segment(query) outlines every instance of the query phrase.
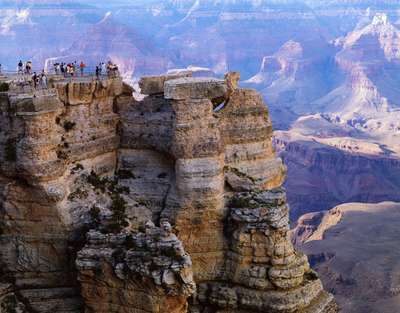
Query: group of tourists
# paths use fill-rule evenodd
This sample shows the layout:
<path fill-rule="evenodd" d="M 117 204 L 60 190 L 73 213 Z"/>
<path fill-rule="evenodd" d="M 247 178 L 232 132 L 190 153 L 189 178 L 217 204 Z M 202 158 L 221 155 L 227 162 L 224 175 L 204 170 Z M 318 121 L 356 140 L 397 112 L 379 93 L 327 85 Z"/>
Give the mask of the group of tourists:
<path fill-rule="evenodd" d="M 34 89 L 42 88 L 43 89 L 47 89 L 48 87 L 48 81 L 47 76 L 43 70 L 41 74 L 36 74 L 38 73 L 34 72 L 31 78 L 32 80 L 32 85 Z"/>
<path fill-rule="evenodd" d="M 108 63 L 102 63 L 104 62 L 99 63 L 96 67 L 95 73 L 97 78 L 98 78 L 102 75 L 106 75 L 109 77 L 115 77 L 119 75 L 119 71 L 118 66 L 110 61 L 106 62 Z"/>
<path fill-rule="evenodd" d="M 39 75 L 35 72 L 30 76 L 25 75 L 21 75 L 14 79 L 13 83 L 22 90 L 23 90 L 27 87 L 29 87 L 35 89 L 47 89 L 48 87 L 48 78 L 45 72 L 43 70 Z"/>
<path fill-rule="evenodd" d="M 22 74 L 21 79 L 24 78 L 23 80 L 32 85 L 35 89 L 40 88 L 47 88 L 48 84 L 48 80 L 47 71 L 43 70 L 40 74 L 33 70 L 32 61 L 28 61 L 24 62 L 20 60 L 17 66 L 17 71 L 19 75 Z M 79 62 L 75 61 L 70 63 L 61 62 L 57 62 L 52 65 L 52 72 L 57 75 L 61 75 L 65 77 L 81 77 L 86 76 L 86 71 L 88 75 L 93 74 L 87 71 L 87 66 L 83 61 Z M 95 75 L 98 80 L 101 76 L 114 77 L 119 76 L 119 70 L 118 66 L 110 61 L 106 62 L 108 63 L 100 62 L 95 68 Z M 0 74 L 1 72 L 1 63 L 0 65 Z"/>
<path fill-rule="evenodd" d="M 56 75 L 62 75 L 65 77 L 75 77 L 80 75 L 81 77 L 85 76 L 87 66 L 82 60 L 79 64 L 76 60 L 76 62 L 66 63 L 63 62 L 59 63 L 58 62 L 53 64 L 54 71 Z M 106 62 L 108 63 L 100 62 L 95 68 L 95 74 L 98 79 L 102 76 L 114 77 L 119 75 L 119 71 L 118 66 L 110 61 Z"/>
<path fill-rule="evenodd" d="M 55 75 L 62 75 L 65 77 L 71 77 L 78 76 L 78 70 L 80 74 L 80 76 L 84 76 L 86 65 L 82 60 L 78 65 L 77 61 L 74 62 L 68 63 L 63 63 L 65 62 L 58 63 L 58 62 L 53 64 Z"/>
<path fill-rule="evenodd" d="M 106 63 L 102 62 L 98 63 L 95 68 L 95 73 L 89 70 L 86 64 L 82 60 L 79 64 L 77 61 L 69 63 L 59 62 L 52 64 L 51 71 L 43 69 L 41 72 L 33 70 L 33 66 L 32 61 L 24 61 L 20 60 L 17 64 L 17 71 L 18 75 L 12 81 L 13 85 L 23 91 L 28 91 L 32 88 L 36 90 L 41 89 L 49 89 L 49 80 L 58 80 L 61 78 L 53 77 L 49 79 L 49 75 L 54 75 L 68 77 L 80 77 L 94 75 L 98 80 L 101 77 L 108 77 L 110 78 L 119 76 L 119 71 L 118 66 L 110 61 Z M 0 75 L 6 75 L 7 72 L 3 73 L 2 64 L 0 64 Z"/>
<path fill-rule="evenodd" d="M 32 74 L 32 62 L 30 61 L 22 62 L 22 60 L 19 60 L 17 68 L 18 74 L 28 74 L 28 75 Z"/>

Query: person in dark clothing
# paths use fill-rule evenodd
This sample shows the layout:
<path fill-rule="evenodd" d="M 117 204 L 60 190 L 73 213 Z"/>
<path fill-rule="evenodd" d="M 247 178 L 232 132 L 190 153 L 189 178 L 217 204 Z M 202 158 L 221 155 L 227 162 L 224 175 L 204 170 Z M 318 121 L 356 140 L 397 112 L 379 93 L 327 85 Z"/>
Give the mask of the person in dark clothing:
<path fill-rule="evenodd" d="M 65 65 L 62 61 L 60 68 L 61 72 L 61 73 L 65 78 L 65 71 L 66 73 Z"/>
<path fill-rule="evenodd" d="M 23 64 L 21 59 L 18 64 L 18 74 L 22 74 L 23 72 Z"/>
<path fill-rule="evenodd" d="M 34 74 L 32 76 L 32 80 L 34 89 L 38 88 L 37 87 L 37 83 L 38 77 L 35 71 Z"/>

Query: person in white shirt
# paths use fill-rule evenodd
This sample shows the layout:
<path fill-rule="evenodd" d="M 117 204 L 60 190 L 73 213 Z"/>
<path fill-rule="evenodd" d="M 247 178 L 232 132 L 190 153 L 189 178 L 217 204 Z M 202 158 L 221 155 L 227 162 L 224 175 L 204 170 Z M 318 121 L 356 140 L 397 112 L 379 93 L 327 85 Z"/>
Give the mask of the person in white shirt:
<path fill-rule="evenodd" d="M 42 81 L 42 85 L 44 89 L 47 89 L 47 77 L 45 73 L 42 73 L 41 79 Z"/>

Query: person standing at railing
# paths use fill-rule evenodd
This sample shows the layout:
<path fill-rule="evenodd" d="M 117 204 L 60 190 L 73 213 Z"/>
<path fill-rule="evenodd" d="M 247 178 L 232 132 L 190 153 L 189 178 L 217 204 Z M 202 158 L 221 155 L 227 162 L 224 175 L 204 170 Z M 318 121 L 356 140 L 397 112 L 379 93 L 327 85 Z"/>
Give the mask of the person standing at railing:
<path fill-rule="evenodd" d="M 106 75 L 107 73 L 107 66 L 103 61 L 101 64 L 101 71 L 103 75 Z"/>
<path fill-rule="evenodd" d="M 35 71 L 32 76 L 32 81 L 34 89 L 38 88 L 37 87 L 37 83 L 38 77 Z"/>
<path fill-rule="evenodd" d="M 95 70 L 96 76 L 96 77 L 98 80 L 101 73 L 101 68 L 98 66 L 97 65 Z"/>
<path fill-rule="evenodd" d="M 54 70 L 56 75 L 59 75 L 60 69 L 60 62 L 59 64 L 58 62 L 53 65 L 54 66 Z"/>
<path fill-rule="evenodd" d="M 86 67 L 85 62 L 84 64 L 82 60 L 80 64 L 80 66 L 79 64 L 81 75 L 82 76 L 84 76 L 84 70 Z"/>
<path fill-rule="evenodd" d="M 113 62 L 109 61 L 107 63 L 107 76 L 110 77 L 111 75 L 112 67 L 112 63 Z"/>
<path fill-rule="evenodd" d="M 21 59 L 18 64 L 18 74 L 23 74 L 23 64 Z"/>
<path fill-rule="evenodd" d="M 62 62 L 60 66 L 61 76 L 62 74 L 65 78 L 65 64 Z"/>
<path fill-rule="evenodd" d="M 43 70 L 41 77 L 41 83 L 43 88 L 46 89 L 47 89 L 47 77 L 44 71 Z"/>
<path fill-rule="evenodd" d="M 31 74 L 32 67 L 32 63 L 31 61 L 27 61 L 26 66 L 26 74 Z"/>

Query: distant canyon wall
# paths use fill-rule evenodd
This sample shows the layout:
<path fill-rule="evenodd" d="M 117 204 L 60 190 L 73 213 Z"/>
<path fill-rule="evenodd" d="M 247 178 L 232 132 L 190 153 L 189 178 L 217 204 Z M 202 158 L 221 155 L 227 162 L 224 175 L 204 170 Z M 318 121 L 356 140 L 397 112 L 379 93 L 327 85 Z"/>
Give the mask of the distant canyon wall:
<path fill-rule="evenodd" d="M 365 155 L 347 152 L 330 146 L 310 141 L 293 141 L 287 142 L 283 139 L 276 138 L 275 143 L 279 146 L 280 154 L 288 168 L 287 180 L 285 186 L 288 191 L 288 200 L 291 206 L 291 218 L 295 220 L 305 213 L 330 209 L 336 205 L 349 202 L 367 202 L 400 201 L 400 160 L 383 155 Z"/>

